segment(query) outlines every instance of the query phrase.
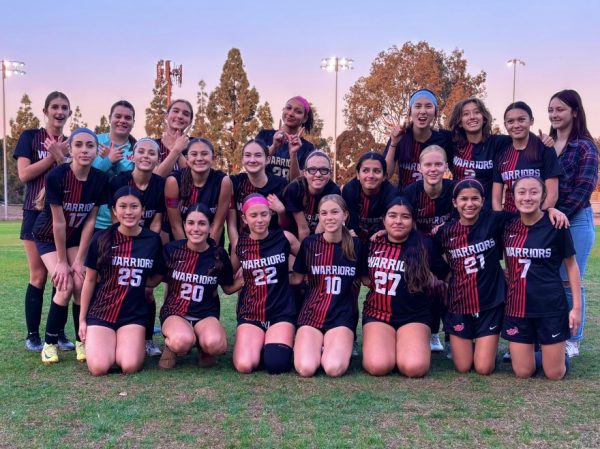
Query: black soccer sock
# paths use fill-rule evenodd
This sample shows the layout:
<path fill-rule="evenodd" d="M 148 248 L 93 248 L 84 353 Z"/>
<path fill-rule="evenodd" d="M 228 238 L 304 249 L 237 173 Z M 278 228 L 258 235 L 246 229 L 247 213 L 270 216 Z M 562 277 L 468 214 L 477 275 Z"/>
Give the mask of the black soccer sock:
<path fill-rule="evenodd" d="M 59 336 L 62 336 L 66 339 L 65 333 L 64 326 L 59 330 Z M 51 301 L 52 301 L 56 294 L 56 289 L 53 285 L 51 295 Z M 66 325 L 66 321 L 65 319 L 65 323 Z"/>
<path fill-rule="evenodd" d="M 44 289 L 35 287 L 31 284 L 28 284 L 25 297 L 25 314 L 28 336 L 39 334 L 39 330 L 41 318 L 43 302 L 43 297 Z"/>
<path fill-rule="evenodd" d="M 145 339 L 150 341 L 153 337 L 155 320 L 156 318 L 156 302 L 152 301 L 147 303 L 148 312 L 146 316 L 145 333 Z"/>
<path fill-rule="evenodd" d="M 80 342 L 79 331 L 80 307 L 81 308 L 79 304 L 72 303 L 72 316 L 75 334 L 76 341 Z"/>
<path fill-rule="evenodd" d="M 45 338 L 45 342 L 49 344 L 57 344 L 59 331 L 64 328 L 68 318 L 68 306 L 63 306 L 59 305 L 52 301 L 48 315 Z"/>
<path fill-rule="evenodd" d="M 264 346 L 263 351 L 263 362 L 265 370 L 270 374 L 279 374 L 287 372 L 292 369 L 293 361 L 293 350 L 290 346 L 280 343 L 269 343 Z"/>

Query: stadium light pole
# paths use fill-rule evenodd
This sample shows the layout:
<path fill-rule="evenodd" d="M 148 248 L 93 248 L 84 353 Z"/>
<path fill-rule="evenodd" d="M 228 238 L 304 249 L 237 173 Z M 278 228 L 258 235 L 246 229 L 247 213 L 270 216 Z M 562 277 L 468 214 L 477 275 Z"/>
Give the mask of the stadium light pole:
<path fill-rule="evenodd" d="M 331 72 L 335 72 L 335 88 L 334 111 L 334 135 L 333 172 L 333 178 L 334 182 L 337 181 L 337 122 L 338 100 L 338 72 L 345 70 L 353 70 L 353 66 L 354 60 L 349 58 L 333 56 L 321 60 L 320 68 L 323 70 Z"/>
<path fill-rule="evenodd" d="M 516 76 L 516 71 L 517 65 L 520 65 L 525 66 L 525 62 L 516 58 L 514 58 L 507 61 L 507 65 L 510 66 L 508 67 L 513 66 L 513 86 L 512 99 L 512 103 L 516 102 L 515 101 Z"/>

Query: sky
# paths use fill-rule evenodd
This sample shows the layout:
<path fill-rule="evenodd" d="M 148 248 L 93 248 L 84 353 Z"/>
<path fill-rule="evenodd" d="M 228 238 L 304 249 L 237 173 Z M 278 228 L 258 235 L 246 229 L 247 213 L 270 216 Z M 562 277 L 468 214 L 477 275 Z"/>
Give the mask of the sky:
<path fill-rule="evenodd" d="M 354 70 L 339 73 L 338 133 L 343 130 L 343 97 L 359 77 L 368 75 L 371 64 L 379 52 L 408 41 L 428 41 L 433 47 L 449 52 L 457 48 L 463 50 L 471 74 L 484 70 L 487 74 L 485 102 L 500 125 L 503 111 L 512 99 L 513 69 L 505 63 L 512 58 L 522 59 L 527 66 L 517 68 L 516 97 L 531 105 L 536 121 L 533 127 L 548 130 L 547 105 L 551 94 L 566 88 L 576 89 L 582 96 L 590 130 L 595 137 L 600 136 L 600 70 L 598 20 L 600 16 L 600 2 L 575 0 L 491 1 L 359 1 L 329 2 L 309 0 L 290 3 L 270 1 L 216 1 L 174 2 L 150 0 L 29 2 L 0 0 L 4 20 L 0 34 L 0 58 L 26 62 L 26 75 L 6 79 L 6 112 L 8 118 L 15 117 L 23 93 L 30 95 L 35 113 L 41 119 L 44 99 L 50 91 L 59 90 L 67 93 L 73 107 L 80 105 L 84 120 L 92 127 L 98 125 L 101 114 L 108 115 L 110 105 L 121 98 L 131 101 L 138 112 L 133 134 L 138 138 L 144 136 L 145 108 L 150 104 L 157 60 L 166 58 L 183 65 L 183 85 L 173 89 L 173 98 L 186 98 L 195 105 L 199 79 L 205 80 L 209 92 L 217 86 L 229 48 L 240 48 L 250 84 L 257 88 L 261 102 L 270 102 L 276 123 L 287 98 L 300 94 L 312 101 L 325 123 L 324 136 L 332 136 L 334 111 L 334 74 L 320 70 L 320 59 L 334 55 L 354 58 Z"/>

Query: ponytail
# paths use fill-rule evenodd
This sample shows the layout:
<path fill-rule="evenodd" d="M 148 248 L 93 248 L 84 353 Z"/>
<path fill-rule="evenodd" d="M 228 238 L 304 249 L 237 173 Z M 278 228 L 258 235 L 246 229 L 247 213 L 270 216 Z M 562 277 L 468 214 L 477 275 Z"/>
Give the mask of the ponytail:
<path fill-rule="evenodd" d="M 342 240 L 341 244 L 343 253 L 346 258 L 351 261 L 356 261 L 356 256 L 354 244 L 354 240 L 350 232 L 346 226 L 342 224 Z"/>
<path fill-rule="evenodd" d="M 180 171 L 181 175 L 181 187 L 179 197 L 184 203 L 192 194 L 193 186 L 193 180 L 190 167 L 186 167 Z"/>
<path fill-rule="evenodd" d="M 434 284 L 434 279 L 430 270 L 428 254 L 422 234 L 417 230 L 413 229 L 409 235 L 408 239 L 404 247 L 406 270 L 407 275 L 405 277 L 409 293 L 414 294 L 425 294 L 429 295 L 433 292 Z"/>
<path fill-rule="evenodd" d="M 41 211 L 44 209 L 46 196 L 46 189 L 44 186 L 39 192 L 34 201 L 34 206 L 36 210 Z"/>
<path fill-rule="evenodd" d="M 114 239 L 119 223 L 115 223 L 100 233 L 97 241 L 98 245 L 98 257 L 97 262 L 98 272 L 101 274 L 110 264 L 111 250 L 113 245 Z"/>

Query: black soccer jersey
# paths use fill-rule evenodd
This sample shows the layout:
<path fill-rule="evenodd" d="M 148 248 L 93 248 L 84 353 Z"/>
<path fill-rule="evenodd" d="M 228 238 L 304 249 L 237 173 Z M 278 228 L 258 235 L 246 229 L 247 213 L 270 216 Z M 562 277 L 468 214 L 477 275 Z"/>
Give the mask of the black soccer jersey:
<path fill-rule="evenodd" d="M 422 150 L 431 145 L 439 145 L 446 151 L 447 157 L 450 165 L 452 165 L 452 152 L 453 148 L 451 134 L 448 130 L 432 130 L 432 134 L 429 139 L 422 143 L 415 140 L 410 129 L 399 143 L 395 155 L 395 159 L 398 169 L 398 189 L 402 191 L 406 187 L 415 182 L 422 179 L 422 175 L 418 170 L 419 158 Z M 390 144 L 389 139 L 383 154 L 386 155 Z M 409 151 L 406 151 L 406 146 L 409 146 Z"/>
<path fill-rule="evenodd" d="M 144 227 L 149 228 L 155 215 L 158 213 L 165 214 L 165 200 L 164 195 L 165 179 L 158 175 L 152 173 L 148 186 L 144 191 L 139 190 L 142 194 L 142 205 L 144 209 L 140 225 Z M 117 189 L 126 186 L 137 187 L 133 179 L 131 170 L 119 174 L 112 178 L 109 184 L 111 201 Z"/>
<path fill-rule="evenodd" d="M 360 260 L 360 244 L 358 238 L 353 239 L 356 258 L 354 261 L 347 259 L 343 252 L 341 243 L 330 243 L 325 240 L 322 234 L 315 234 L 304 239 L 294 265 L 294 272 L 307 275 L 308 286 L 305 298 L 298 319 L 298 326 L 307 325 L 320 329 L 329 328 L 343 322 L 350 322 L 353 316 L 357 316 L 357 304 L 360 285 L 357 268 Z"/>
<path fill-rule="evenodd" d="M 453 167 L 452 172 L 454 181 L 457 182 L 466 179 L 476 179 L 483 185 L 484 189 L 485 201 L 484 206 L 491 209 L 494 160 L 499 152 L 510 146 L 512 140 L 510 136 L 502 135 L 491 135 L 481 142 L 474 144 L 469 143 L 465 146 L 455 146 L 453 158 Z"/>
<path fill-rule="evenodd" d="M 281 199 L 286 182 L 282 177 L 272 175 L 268 176 L 268 180 L 265 186 L 258 188 L 251 183 L 246 172 L 240 174 L 230 176 L 233 187 L 232 203 L 230 207 L 235 209 L 237 218 L 238 232 L 241 232 L 243 225 L 241 217 L 241 212 L 244 199 L 249 195 L 253 193 L 258 193 L 266 197 L 272 193 Z M 278 228 L 278 218 L 277 214 L 272 212 L 272 216 L 270 222 L 269 229 L 273 230 Z"/>
<path fill-rule="evenodd" d="M 189 175 L 189 168 L 185 168 L 179 171 L 173 172 L 170 176 L 175 177 L 179 190 L 180 199 L 179 202 L 179 207 L 182 217 L 191 206 L 199 202 L 208 207 L 213 217 L 215 215 L 219 200 L 222 180 L 226 177 L 225 173 L 219 170 L 211 169 L 205 184 L 201 187 L 197 187 L 192 184 L 191 190 L 188 196 L 183 197 L 182 188 L 182 179 Z"/>
<path fill-rule="evenodd" d="M 452 196 L 452 190 L 455 183 L 451 180 L 444 179 L 442 182 L 442 190 L 440 196 L 434 199 L 430 198 L 424 189 L 424 181 L 422 180 L 416 182 L 407 187 L 403 193 L 405 197 L 411 204 L 415 213 L 417 229 L 426 235 L 431 235 L 432 229 L 436 226 L 441 225 L 448 221 L 453 211 Z"/>
<path fill-rule="evenodd" d="M 449 291 L 448 310 L 453 313 L 462 314 L 472 314 L 491 309 L 505 302 L 506 286 L 504 275 L 500 265 L 502 254 L 502 232 L 507 214 L 484 209 L 474 224 L 469 226 L 462 225 L 458 219 L 447 223 L 439 229 L 434 238 L 444 251 L 452 273 L 449 284 Z"/>
<path fill-rule="evenodd" d="M 50 205 L 61 205 L 64 213 L 66 224 L 66 239 L 79 239 L 85 222 L 93 208 L 108 203 L 108 175 L 95 168 L 91 167 L 86 181 L 81 181 L 76 178 L 69 164 L 65 163 L 52 169 L 46 177 L 46 196 L 44 209 L 37 219 L 33 231 L 36 241 L 50 243 L 54 242 L 52 213 Z"/>
<path fill-rule="evenodd" d="M 383 229 L 383 217 L 385 213 L 385 209 L 388 202 L 398 195 L 397 189 L 388 181 L 383 181 L 380 191 L 376 195 L 369 196 L 364 193 L 358 179 L 354 178 L 345 185 L 342 192 L 342 196 L 347 204 L 349 211 L 349 218 L 348 227 L 353 230 L 360 239 L 363 244 L 376 232 Z"/>
<path fill-rule="evenodd" d="M 294 181 L 289 184 L 285 190 L 283 196 L 283 201 L 287 211 L 291 213 L 298 212 L 303 212 L 311 233 L 313 235 L 318 224 L 318 207 L 319 203 L 324 196 L 331 194 L 341 194 L 340 188 L 334 182 L 330 180 L 324 187 L 322 192 L 316 195 L 311 195 L 307 188 L 303 187 L 304 183 Z"/>
<path fill-rule="evenodd" d="M 290 294 L 288 273 L 289 271 L 288 260 L 290 252 L 290 244 L 282 230 L 278 229 L 269 232 L 268 236 L 262 240 L 254 240 L 247 234 L 241 234 L 236 250 L 243 271 L 244 285 L 239 295 L 237 310 L 238 320 L 265 321 L 270 321 L 282 315 L 294 315 L 295 311 L 294 300 Z"/>
<path fill-rule="evenodd" d="M 90 245 L 86 259 L 85 266 L 98 271 L 99 277 L 88 311 L 88 317 L 114 323 L 118 320 L 134 317 L 145 318 L 147 307 L 145 296 L 145 289 L 148 276 L 155 272 L 161 249 L 161 241 L 159 235 L 145 228 L 142 229 L 139 235 L 133 237 L 124 235 L 113 228 L 119 226 L 115 224 L 103 231 L 95 234 Z M 99 255 L 98 240 L 104 233 L 115 232 L 110 250 L 110 263 L 101 266 L 97 264 Z"/>
<path fill-rule="evenodd" d="M 168 284 L 168 293 L 160 312 L 161 321 L 172 315 L 196 319 L 204 316 L 205 312 L 210 311 L 219 313 L 220 307 L 217 285 L 226 286 L 233 284 L 233 272 L 230 260 L 224 249 L 210 240 L 208 249 L 200 253 L 187 248 L 187 240 L 181 240 L 168 243 L 163 250 L 162 263 L 166 272 L 166 280 Z"/>
<path fill-rule="evenodd" d="M 166 147 L 162 141 L 162 139 L 158 138 L 159 139 L 155 139 L 159 147 L 159 163 L 162 163 L 169 154 L 170 153 L 170 149 Z M 179 167 L 179 165 L 178 161 L 176 161 L 171 171 L 178 171 L 183 167 Z"/>
<path fill-rule="evenodd" d="M 494 166 L 494 183 L 502 183 L 507 186 L 504 206 L 504 210 L 510 212 L 517 212 L 512 189 L 514 181 L 526 176 L 533 176 L 538 177 L 544 180 L 558 177 L 562 174 L 562 170 L 558 162 L 555 150 L 553 148 L 545 147 L 536 135 L 530 134 L 530 140 L 534 140 L 533 144 L 536 145 L 537 153 L 536 160 L 530 161 L 526 159 L 524 150 L 517 150 L 511 145 L 496 155 Z"/>
<path fill-rule="evenodd" d="M 271 157 L 267 169 L 267 173 L 275 175 L 284 178 L 287 182 L 289 181 L 290 157 L 288 143 L 284 142 L 275 152 Z M 300 170 L 304 169 L 306 159 L 309 153 L 315 150 L 314 144 L 302 138 L 301 139 L 302 145 L 298 151 L 297 156 Z M 262 129 L 256 137 L 256 140 L 260 140 L 265 143 L 268 147 L 272 145 L 275 132 L 275 130 L 270 130 Z"/>
<path fill-rule="evenodd" d="M 390 242 L 385 235 L 368 244 L 368 250 L 363 252 L 361 264 L 361 275 L 368 277 L 371 283 L 364 305 L 363 316 L 389 323 L 392 321 L 408 319 L 429 314 L 433 304 L 433 298 L 423 293 L 410 293 L 406 281 L 406 253 L 409 246 L 414 244 L 412 239 L 400 244 Z M 443 279 L 447 270 L 439 252 L 435 248 L 430 239 L 424 239 L 429 260 L 430 271 L 436 275 L 439 279 Z"/>
<path fill-rule="evenodd" d="M 14 159 L 21 157 L 27 158 L 33 164 L 47 157 L 51 157 L 44 146 L 45 140 L 50 137 L 45 128 L 38 129 L 29 129 L 24 131 L 20 136 L 13 154 Z M 46 176 L 50 170 L 56 166 L 55 162 L 52 167 L 36 178 L 26 182 L 27 188 L 23 206 L 23 210 L 36 210 L 35 205 L 35 200 L 41 190 L 44 186 Z"/>
<path fill-rule="evenodd" d="M 574 255 L 575 251 L 570 231 L 566 229 L 555 229 L 546 212 L 543 217 L 532 226 L 525 226 L 518 216 L 508 223 L 503 234 L 504 245 L 507 258 L 508 278 L 509 285 L 505 312 L 507 316 L 523 318 L 551 316 L 563 314 L 568 312 L 568 306 L 559 270 L 564 259 Z"/>

